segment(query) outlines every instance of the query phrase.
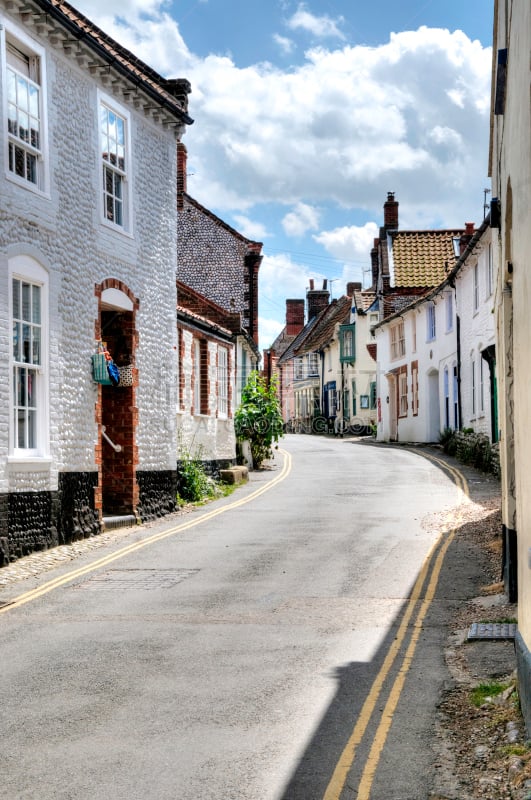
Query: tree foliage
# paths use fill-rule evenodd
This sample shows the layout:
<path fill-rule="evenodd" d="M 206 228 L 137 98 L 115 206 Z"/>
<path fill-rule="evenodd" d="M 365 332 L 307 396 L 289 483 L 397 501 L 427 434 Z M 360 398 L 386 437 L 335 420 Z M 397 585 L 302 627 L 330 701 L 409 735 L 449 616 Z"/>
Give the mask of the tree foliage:
<path fill-rule="evenodd" d="M 272 457 L 272 446 L 283 434 L 283 421 L 277 393 L 277 382 L 273 378 L 270 383 L 256 371 L 252 371 L 243 390 L 241 403 L 236 411 L 234 420 L 236 436 L 239 441 L 249 441 L 254 466 L 259 468 L 265 459 Z"/>

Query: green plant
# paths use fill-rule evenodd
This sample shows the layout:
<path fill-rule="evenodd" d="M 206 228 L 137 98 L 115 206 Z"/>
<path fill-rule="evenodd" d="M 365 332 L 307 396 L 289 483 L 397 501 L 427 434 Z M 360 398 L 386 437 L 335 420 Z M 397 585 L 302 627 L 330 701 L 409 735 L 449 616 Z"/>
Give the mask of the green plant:
<path fill-rule="evenodd" d="M 234 420 L 236 436 L 239 442 L 248 441 L 250 446 L 253 464 L 258 469 L 266 458 L 272 457 L 272 446 L 283 434 L 283 422 L 277 392 L 277 384 L 275 378 L 269 382 L 256 371 L 252 371 L 242 393 L 241 403 L 235 413 Z"/>
<path fill-rule="evenodd" d="M 207 498 L 212 497 L 215 493 L 215 486 L 214 482 L 207 474 L 201 460 L 201 452 L 194 456 L 189 449 L 181 445 L 178 473 L 178 491 L 177 495 L 179 503 L 188 502 L 200 502 Z"/>
<path fill-rule="evenodd" d="M 510 684 L 504 684 L 497 682 L 490 683 L 482 683 L 472 689 L 470 693 L 470 698 L 473 705 L 477 707 L 481 707 L 485 703 L 486 699 L 494 697 L 502 693 L 508 688 Z"/>

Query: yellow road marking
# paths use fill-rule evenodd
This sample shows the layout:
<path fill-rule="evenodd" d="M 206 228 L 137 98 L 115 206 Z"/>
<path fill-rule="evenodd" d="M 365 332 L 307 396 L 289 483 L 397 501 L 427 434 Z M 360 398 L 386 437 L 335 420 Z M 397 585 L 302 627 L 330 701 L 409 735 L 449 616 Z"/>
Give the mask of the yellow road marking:
<path fill-rule="evenodd" d="M 322 800 L 339 800 L 354 760 L 357 748 L 364 736 L 385 681 L 402 647 L 414 609 L 418 601 L 435 553 L 439 549 L 427 591 L 413 626 L 413 635 L 408 647 L 400 670 L 392 688 L 381 718 L 358 788 L 357 800 L 368 800 L 378 762 L 381 755 L 398 701 L 417 646 L 422 628 L 422 623 L 433 600 L 447 550 L 456 533 L 457 528 L 453 527 L 440 548 L 443 533 L 430 549 L 414 587 L 396 636 L 376 677 L 364 703 L 352 733 L 336 765 L 334 772 Z M 454 479 L 459 489 L 468 497 L 469 493 L 467 482 L 462 473 L 442 460 L 421 451 L 414 451 L 443 467 Z"/>
<path fill-rule="evenodd" d="M 254 500 L 274 487 L 287 478 L 291 470 L 292 461 L 289 452 L 282 450 L 278 450 L 283 456 L 283 465 L 279 474 L 273 479 L 247 496 L 204 514 L 199 517 L 180 524 L 174 527 L 122 548 L 114 553 L 103 557 L 83 567 L 73 570 L 67 574 L 47 582 L 41 586 L 22 594 L 4 606 L 0 608 L 0 615 L 12 610 L 40 597 L 69 582 L 108 565 L 132 553 L 210 520 L 228 511 L 242 506 Z"/>

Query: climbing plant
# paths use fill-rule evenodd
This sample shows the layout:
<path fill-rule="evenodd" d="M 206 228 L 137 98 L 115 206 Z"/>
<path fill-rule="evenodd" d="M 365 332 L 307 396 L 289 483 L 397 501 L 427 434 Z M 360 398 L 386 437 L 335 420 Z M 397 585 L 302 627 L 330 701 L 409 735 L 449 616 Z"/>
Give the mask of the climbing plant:
<path fill-rule="evenodd" d="M 275 378 L 269 382 L 255 370 L 250 375 L 242 393 L 241 405 L 236 410 L 234 419 L 236 436 L 239 442 L 248 441 L 250 446 L 254 467 L 259 468 L 265 460 L 272 457 L 272 451 L 273 443 L 278 441 L 283 434 L 283 421 L 277 391 L 277 384 Z"/>

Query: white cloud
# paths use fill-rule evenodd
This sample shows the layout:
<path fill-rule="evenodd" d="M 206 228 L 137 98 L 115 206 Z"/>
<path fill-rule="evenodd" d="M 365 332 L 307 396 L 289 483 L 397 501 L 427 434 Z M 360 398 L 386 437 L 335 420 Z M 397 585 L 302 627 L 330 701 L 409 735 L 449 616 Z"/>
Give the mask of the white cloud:
<path fill-rule="evenodd" d="M 481 204 L 481 194 L 486 179 L 488 144 L 488 113 L 490 98 L 490 50 L 458 31 L 425 28 L 391 35 L 387 43 L 376 47 L 350 46 L 334 49 L 319 47 L 307 52 L 305 62 L 286 71 L 265 63 L 238 68 L 229 57 L 211 56 L 201 60 L 189 52 L 177 25 L 157 0 L 130 0 L 126 6 L 116 0 L 96 0 L 107 30 L 163 74 L 188 78 L 192 85 L 189 113 L 195 120 L 185 139 L 190 155 L 202 166 L 189 181 L 189 191 L 201 201 L 222 211 L 242 212 L 264 203 L 321 205 L 326 201 L 379 214 L 386 191 L 392 188 L 411 215 L 430 215 L 447 225 L 459 223 Z M 317 19 L 301 4 L 291 24 L 312 28 Z M 459 147 L 443 146 L 433 132 L 438 127 L 454 131 Z M 89 16 L 97 17 L 92 0 L 80 0 Z M 108 24 L 113 10 L 124 21 Z"/>
<path fill-rule="evenodd" d="M 309 231 L 318 229 L 319 215 L 318 210 L 313 207 L 301 202 L 296 204 L 295 208 L 290 212 L 286 214 L 282 220 L 282 225 L 285 232 L 288 236 L 295 237 L 301 237 Z"/>
<path fill-rule="evenodd" d="M 336 259 L 343 262 L 361 264 L 370 263 L 369 255 L 375 239 L 379 233 L 379 226 L 374 222 L 369 222 L 362 226 L 345 226 L 322 232 L 313 236 L 314 240 L 320 243 Z"/>
<path fill-rule="evenodd" d="M 282 36 L 278 34 L 274 34 L 273 38 L 275 42 L 283 53 L 288 55 L 293 52 L 295 48 L 295 44 L 292 39 Z"/>
<path fill-rule="evenodd" d="M 268 237 L 267 229 L 262 223 L 254 221 L 243 215 L 237 213 L 234 217 L 234 220 L 238 228 L 239 233 L 248 238 L 254 241 L 262 241 Z"/>
<path fill-rule="evenodd" d="M 301 3 L 296 11 L 286 23 L 289 28 L 293 30 L 301 29 L 321 38 L 333 37 L 343 39 L 345 38 L 338 25 L 343 22 L 342 16 L 335 20 L 326 15 L 316 16 L 307 11 L 305 4 Z"/>

